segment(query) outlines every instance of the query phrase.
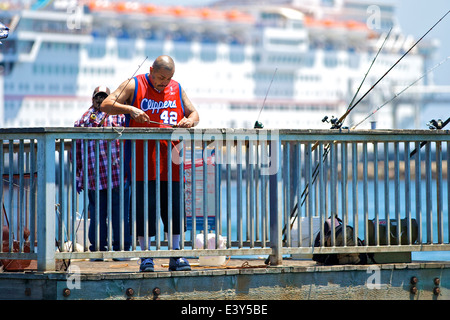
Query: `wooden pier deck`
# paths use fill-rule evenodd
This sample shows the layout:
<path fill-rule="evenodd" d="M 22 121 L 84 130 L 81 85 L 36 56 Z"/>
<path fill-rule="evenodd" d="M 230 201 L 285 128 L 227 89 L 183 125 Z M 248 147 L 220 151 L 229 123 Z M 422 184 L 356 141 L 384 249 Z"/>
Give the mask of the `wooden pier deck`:
<path fill-rule="evenodd" d="M 123 261 L 115 261 L 108 259 L 104 261 L 76 260 L 71 262 L 71 265 L 79 267 L 81 273 L 92 274 L 103 273 L 101 274 L 116 273 L 130 273 L 139 272 L 139 260 Z M 228 258 L 224 264 L 220 266 L 210 266 L 200 265 L 198 258 L 187 258 L 191 265 L 192 271 L 209 270 L 231 270 L 268 268 L 268 266 L 264 264 L 265 257 L 248 259 L 234 258 Z M 309 267 L 314 266 L 317 264 L 311 260 L 287 259 L 283 261 L 285 267 L 290 266 L 296 266 Z M 154 258 L 155 268 L 155 272 L 164 272 L 168 271 L 169 258 Z"/>

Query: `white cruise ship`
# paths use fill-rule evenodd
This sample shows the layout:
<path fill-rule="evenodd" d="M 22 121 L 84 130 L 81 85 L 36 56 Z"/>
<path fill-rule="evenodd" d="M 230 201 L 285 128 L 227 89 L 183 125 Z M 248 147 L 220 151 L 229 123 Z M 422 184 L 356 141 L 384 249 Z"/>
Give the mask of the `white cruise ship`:
<path fill-rule="evenodd" d="M 416 40 L 403 34 L 395 19 L 395 6 L 384 1 L 380 4 L 359 0 L 219 1 L 207 7 L 187 7 L 154 5 L 142 2 L 43 0 L 35 2 L 21 0 L 7 0 L 0 4 L 0 21 L 11 29 L 9 35 L 0 46 L 0 127 L 70 126 L 90 105 L 93 88 L 103 83 L 112 90 L 135 73 L 147 73 L 154 58 L 162 54 L 172 55 L 176 63 L 175 79 L 181 84 L 199 111 L 203 128 L 252 128 L 257 119 L 267 128 L 323 129 L 331 126 L 321 121 L 326 116 L 339 116 L 345 111 L 391 26 L 392 32 L 360 91 L 360 97 Z M 424 73 L 430 48 L 419 43 L 389 74 L 352 112 L 345 125 L 358 121 L 394 95 L 394 89 L 409 85 Z M 409 126 L 413 123 L 419 105 L 410 101 L 419 101 L 418 96 L 403 103 L 400 98 L 385 106 L 369 120 L 377 122 L 377 128 L 399 128 L 404 125 L 398 118 L 405 119 Z M 357 128 L 368 128 L 371 124 L 367 121 Z"/>

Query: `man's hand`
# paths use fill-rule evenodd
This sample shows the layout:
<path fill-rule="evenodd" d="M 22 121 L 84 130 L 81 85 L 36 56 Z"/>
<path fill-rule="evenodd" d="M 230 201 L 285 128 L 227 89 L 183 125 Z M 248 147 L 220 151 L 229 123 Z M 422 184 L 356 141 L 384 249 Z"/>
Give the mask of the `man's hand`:
<path fill-rule="evenodd" d="M 195 125 L 194 120 L 190 119 L 191 118 L 186 118 L 184 117 L 179 123 L 174 126 L 174 127 L 181 128 L 190 128 L 194 126 Z"/>
<path fill-rule="evenodd" d="M 136 122 L 141 123 L 145 123 L 150 121 L 150 119 L 148 115 L 143 111 L 140 109 L 133 107 L 131 107 L 130 114 L 131 118 L 135 120 Z"/>

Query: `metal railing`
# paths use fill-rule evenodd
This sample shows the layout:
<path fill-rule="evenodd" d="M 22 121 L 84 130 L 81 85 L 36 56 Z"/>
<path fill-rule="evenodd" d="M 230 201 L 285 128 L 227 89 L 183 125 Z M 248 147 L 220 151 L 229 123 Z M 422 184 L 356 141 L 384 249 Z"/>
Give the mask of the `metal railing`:
<path fill-rule="evenodd" d="M 448 174 L 450 137 L 447 131 L 401 130 L 390 131 L 284 130 L 205 129 L 69 128 L 23 128 L 19 129 L 0 129 L 3 146 L 0 150 L 0 167 L 3 175 L 1 228 L 9 228 L 10 237 L 0 235 L 3 245 L 0 251 L 0 259 L 34 259 L 39 270 L 54 270 L 56 259 L 112 258 L 137 257 L 268 255 L 272 265 L 282 264 L 283 256 L 292 254 L 419 251 L 450 250 L 449 225 L 450 178 Z M 99 211 L 89 212 L 87 192 L 77 193 L 75 186 L 75 140 L 120 140 L 120 167 L 122 174 L 126 167 L 124 141 L 131 141 L 131 169 L 136 167 L 136 141 L 155 140 L 158 146 L 160 140 L 173 141 L 176 148 L 169 143 L 168 161 L 177 161 L 181 164 L 180 203 L 184 209 L 185 219 L 180 220 L 182 252 L 173 249 L 172 228 L 165 236 L 157 215 L 158 232 L 146 248 L 141 248 L 137 240 L 136 227 L 136 192 L 134 179 L 129 180 L 131 191 L 129 217 L 132 243 L 130 251 L 123 251 L 125 208 L 121 208 L 121 225 L 120 250 L 112 250 L 112 230 L 108 228 L 108 251 L 89 251 L 88 236 L 89 216 Z M 324 244 L 324 223 L 331 216 L 337 216 L 343 224 L 352 226 L 354 235 L 364 240 L 363 245 L 337 244 L 334 232 L 331 237 L 331 247 Z M 319 231 L 319 246 L 313 246 Z M 169 205 L 169 227 L 173 224 Z M 157 212 L 161 211 L 161 204 L 156 202 Z M 120 198 L 127 196 L 121 187 Z M 121 186 L 125 181 L 125 175 L 121 174 Z M 331 219 L 331 227 L 336 226 L 335 219 Z M 344 228 L 344 240 L 348 237 Z M 157 177 L 156 186 L 161 184 Z M 112 214 L 109 206 L 108 217 Z"/>

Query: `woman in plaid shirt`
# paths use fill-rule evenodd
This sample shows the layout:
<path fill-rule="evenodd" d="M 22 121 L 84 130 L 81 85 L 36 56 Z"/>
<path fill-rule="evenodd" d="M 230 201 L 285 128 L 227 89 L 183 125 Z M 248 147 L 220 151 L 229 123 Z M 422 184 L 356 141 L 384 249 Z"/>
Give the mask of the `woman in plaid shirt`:
<path fill-rule="evenodd" d="M 96 241 L 96 225 L 95 202 L 96 198 L 95 193 L 96 182 L 95 165 L 95 140 L 78 140 L 76 143 L 76 178 L 77 192 L 81 192 L 84 187 L 84 142 L 88 143 L 88 189 L 90 221 L 89 232 L 90 250 L 94 251 L 98 250 L 103 251 L 107 251 L 107 198 L 108 176 L 108 141 L 104 140 L 99 140 L 99 155 L 98 159 L 99 163 L 99 219 L 100 230 L 99 239 L 100 239 L 98 249 Z M 123 127 L 125 124 L 125 116 L 121 114 L 119 115 L 109 115 L 99 110 L 100 106 L 103 101 L 110 93 L 110 89 L 104 86 L 100 86 L 94 89 L 92 100 L 92 105 L 74 125 L 76 127 Z M 119 191 L 120 177 L 120 169 L 119 165 L 120 153 L 119 139 L 111 142 L 111 165 L 112 173 L 111 178 L 112 186 L 112 219 L 113 241 L 113 248 L 116 252 L 120 250 L 120 195 Z M 129 187 L 127 182 L 124 186 L 124 250 L 129 252 L 131 245 L 131 238 L 129 224 Z"/>

